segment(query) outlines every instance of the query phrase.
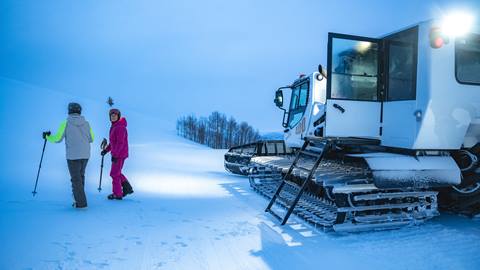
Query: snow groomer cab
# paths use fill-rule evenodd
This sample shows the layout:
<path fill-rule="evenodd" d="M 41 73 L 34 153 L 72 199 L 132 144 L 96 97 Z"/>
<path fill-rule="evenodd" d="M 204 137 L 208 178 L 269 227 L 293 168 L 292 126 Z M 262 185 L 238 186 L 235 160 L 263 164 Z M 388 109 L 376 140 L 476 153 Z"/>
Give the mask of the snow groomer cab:
<path fill-rule="evenodd" d="M 429 191 L 441 191 L 439 200 L 441 208 L 472 215 L 480 213 L 480 170 L 479 166 L 480 146 L 480 27 L 473 25 L 473 17 L 463 14 L 456 14 L 441 20 L 425 21 L 378 38 L 332 33 L 328 34 L 328 60 L 326 72 L 320 65 L 318 72 L 299 78 L 291 85 L 277 89 L 274 102 L 284 113 L 284 138 L 287 146 L 299 150 L 306 140 L 333 142 L 334 146 L 331 151 L 339 153 L 336 158 L 350 157 L 364 160 L 368 168 L 369 178 L 374 189 L 387 191 L 396 189 L 400 192 Z M 353 185 L 346 182 L 340 186 L 333 184 L 332 189 L 346 193 L 352 217 L 356 216 Z M 431 196 L 430 211 L 428 215 L 435 212 L 437 200 Z M 321 185 L 328 191 L 328 181 L 322 181 Z M 290 100 L 284 105 L 284 99 Z"/>

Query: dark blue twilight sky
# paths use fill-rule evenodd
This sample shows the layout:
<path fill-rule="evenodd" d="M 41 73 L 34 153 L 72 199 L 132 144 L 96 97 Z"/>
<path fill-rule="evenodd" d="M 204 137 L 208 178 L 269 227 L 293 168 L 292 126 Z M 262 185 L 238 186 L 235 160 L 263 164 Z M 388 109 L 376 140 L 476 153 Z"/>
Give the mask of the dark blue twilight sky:
<path fill-rule="evenodd" d="M 216 0 L 194 1 L 179 0 L 163 1 L 134 0 L 96 1 L 44 1 L 0 0 L 0 77 L 80 97 L 102 101 L 110 94 L 116 99 L 120 107 L 124 106 L 155 117 L 160 117 L 173 123 L 177 116 L 189 113 L 205 115 L 216 109 L 246 121 L 263 131 L 281 130 L 281 114 L 272 103 L 275 88 L 289 83 L 300 74 L 313 72 L 319 63 L 326 64 L 326 40 L 328 31 L 376 37 L 423 20 L 438 17 L 452 9 L 467 9 L 479 15 L 479 1 L 404 0 L 392 1 L 381 0 L 359 1 L 316 1 L 306 0 L 288 1 L 254 0 L 236 1 Z M 8 97 L 10 89 L 0 89 L 1 98 Z"/>

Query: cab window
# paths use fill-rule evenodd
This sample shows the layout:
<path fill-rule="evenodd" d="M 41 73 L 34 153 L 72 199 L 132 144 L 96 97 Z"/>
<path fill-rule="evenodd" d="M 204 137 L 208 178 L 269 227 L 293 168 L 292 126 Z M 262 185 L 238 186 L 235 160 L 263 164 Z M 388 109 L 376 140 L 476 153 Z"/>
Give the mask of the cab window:
<path fill-rule="evenodd" d="M 331 53 L 332 59 L 330 99 L 337 99 L 375 101 L 378 100 L 378 55 L 378 44 L 374 42 L 350 39 L 338 38 L 332 38 L 332 49 Z"/>
<path fill-rule="evenodd" d="M 418 35 L 418 28 L 416 27 L 392 35 L 385 38 L 386 51 L 387 80 L 386 78 L 387 88 L 387 101 L 412 100 L 416 100 L 416 83 L 417 61 Z"/>
<path fill-rule="evenodd" d="M 471 34 L 465 37 L 456 39 L 455 48 L 455 69 L 456 77 L 458 82 L 464 84 L 480 84 L 480 35 L 475 34 Z"/>
<path fill-rule="evenodd" d="M 304 82 L 297 85 L 293 87 L 292 91 L 292 95 L 290 105 L 288 125 L 291 128 L 297 125 L 300 121 L 303 116 L 308 102 L 309 88 L 309 82 L 308 80 Z"/>

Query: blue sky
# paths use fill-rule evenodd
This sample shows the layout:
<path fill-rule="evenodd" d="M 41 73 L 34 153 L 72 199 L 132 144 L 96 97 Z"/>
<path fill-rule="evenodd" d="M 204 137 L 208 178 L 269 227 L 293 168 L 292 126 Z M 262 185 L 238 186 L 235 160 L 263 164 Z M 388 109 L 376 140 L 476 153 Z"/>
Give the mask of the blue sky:
<path fill-rule="evenodd" d="M 313 72 L 319 63 L 326 64 L 326 41 L 328 32 L 337 32 L 375 37 L 442 14 L 453 8 L 469 9 L 478 14 L 480 4 L 476 1 L 379 1 L 311 1 L 307 0 L 291 1 L 222 1 L 218 0 L 194 1 L 19 1 L 1 0 L 0 5 L 0 76 L 79 97 L 103 101 L 111 94 L 120 108 L 126 108 L 173 122 L 180 115 L 191 113 L 206 115 L 215 109 L 246 121 L 263 131 L 281 130 L 281 113 L 273 104 L 274 89 L 289 83 L 300 74 Z M 3 100 L 11 94 L 9 89 L 0 89 Z"/>

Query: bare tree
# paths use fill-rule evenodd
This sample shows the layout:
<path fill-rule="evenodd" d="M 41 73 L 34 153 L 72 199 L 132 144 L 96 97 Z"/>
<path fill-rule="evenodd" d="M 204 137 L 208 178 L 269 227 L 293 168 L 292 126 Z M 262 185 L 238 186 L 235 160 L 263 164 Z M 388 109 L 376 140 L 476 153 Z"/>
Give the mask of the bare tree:
<path fill-rule="evenodd" d="M 235 145 L 234 139 L 235 133 L 238 127 L 238 125 L 236 121 L 233 117 L 230 117 L 226 125 L 226 148 L 231 147 L 234 145 Z"/>
<path fill-rule="evenodd" d="M 210 114 L 208 118 L 202 117 L 198 120 L 195 115 L 183 116 L 177 119 L 176 125 L 177 135 L 213 148 L 229 148 L 233 146 L 249 143 L 260 139 L 259 132 L 245 122 L 237 123 L 234 117 L 227 118 L 225 114 L 215 111 Z"/>
<path fill-rule="evenodd" d="M 201 144 L 206 144 L 206 139 L 207 119 L 203 117 L 201 118 L 200 118 L 198 122 L 197 135 L 197 139 L 196 141 Z"/>

